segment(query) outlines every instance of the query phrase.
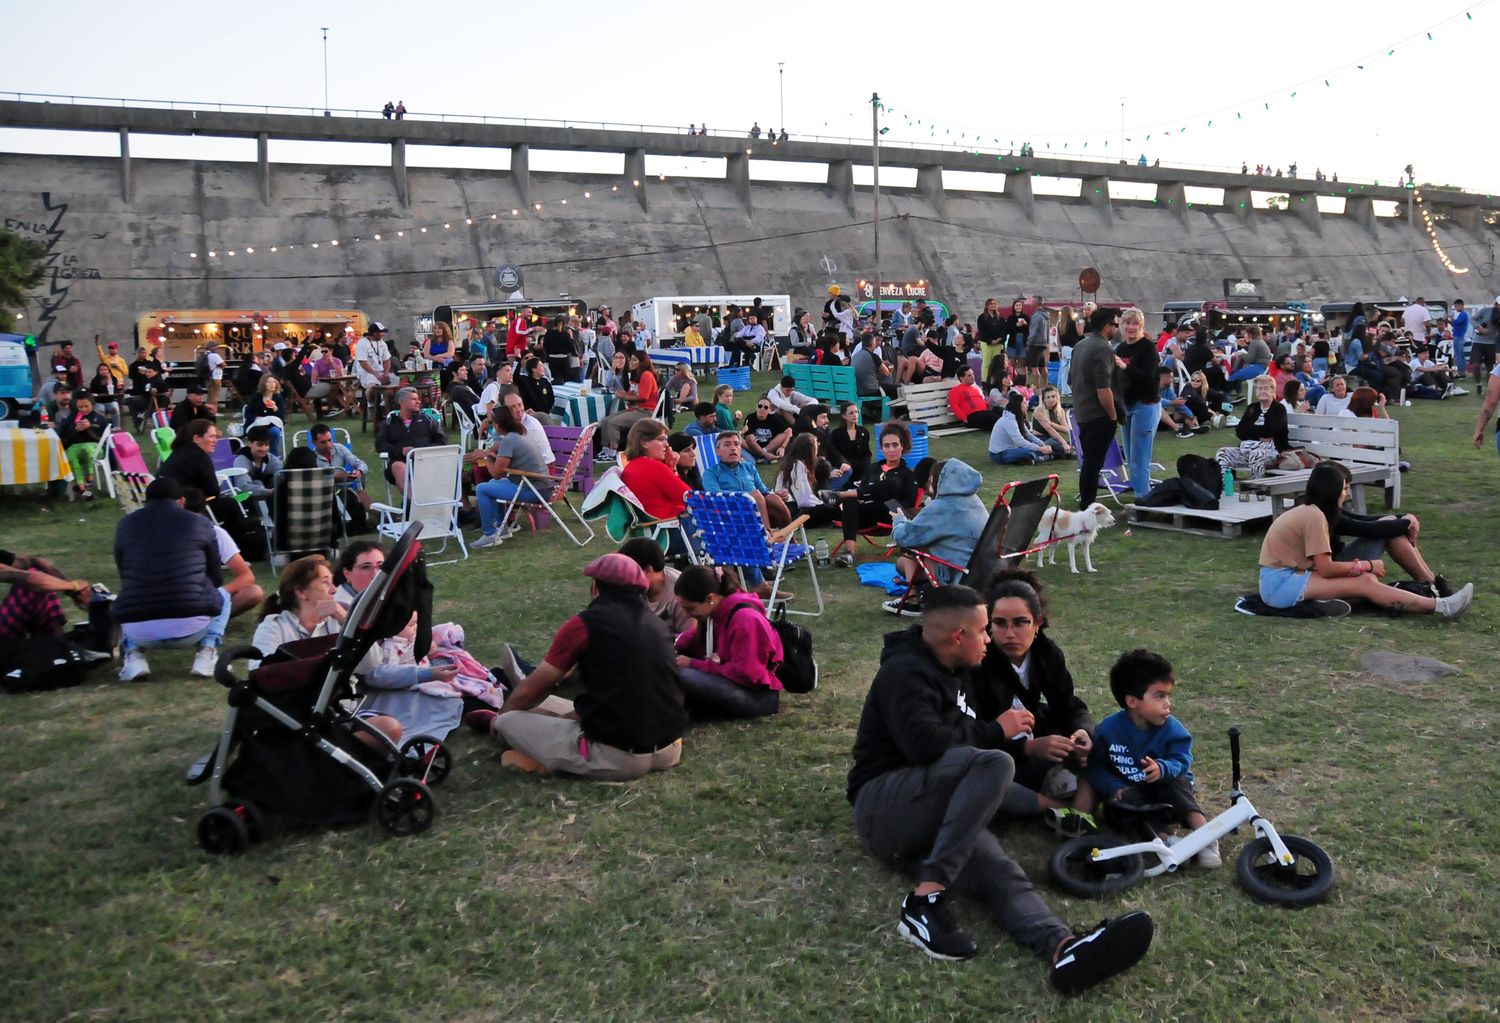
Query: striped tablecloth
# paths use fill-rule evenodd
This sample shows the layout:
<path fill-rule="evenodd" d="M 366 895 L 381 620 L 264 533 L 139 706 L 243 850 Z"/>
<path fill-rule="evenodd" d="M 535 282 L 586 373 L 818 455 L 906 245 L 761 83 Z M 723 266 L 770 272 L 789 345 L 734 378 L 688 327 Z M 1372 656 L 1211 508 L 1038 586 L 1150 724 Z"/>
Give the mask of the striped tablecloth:
<path fill-rule="evenodd" d="M 554 384 L 554 402 L 553 413 L 562 417 L 563 425 L 580 427 L 599 422 L 613 411 L 618 403 L 612 394 L 599 388 L 590 388 L 587 393 L 581 393 L 582 385 L 574 383 Z"/>
<path fill-rule="evenodd" d="M 63 447 L 56 433 L 49 429 L 41 430 L 8 428 L 0 430 L 0 485 L 19 485 L 73 479 L 72 471 L 66 459 Z"/>
<path fill-rule="evenodd" d="M 673 365 L 685 363 L 695 367 L 704 366 L 717 367 L 727 363 L 726 350 L 720 346 L 702 346 L 698 347 L 683 347 L 656 349 L 651 349 L 648 353 L 654 364 Z"/>

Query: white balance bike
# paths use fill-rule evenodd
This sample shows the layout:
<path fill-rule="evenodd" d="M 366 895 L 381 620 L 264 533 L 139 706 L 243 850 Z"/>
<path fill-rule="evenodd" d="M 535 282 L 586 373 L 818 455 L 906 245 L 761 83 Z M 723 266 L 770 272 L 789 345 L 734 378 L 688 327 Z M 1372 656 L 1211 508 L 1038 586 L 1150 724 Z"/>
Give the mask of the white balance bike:
<path fill-rule="evenodd" d="M 1098 897 L 1128 889 L 1145 877 L 1174 872 L 1204 848 L 1248 823 L 1257 835 L 1243 849 L 1237 861 L 1237 877 L 1244 890 L 1260 901 L 1291 907 L 1307 906 L 1324 900 L 1334 885 L 1334 866 L 1328 854 L 1314 842 L 1298 836 L 1279 834 L 1268 820 L 1261 816 L 1241 788 L 1239 728 L 1228 729 L 1232 760 L 1231 808 L 1169 845 L 1157 834 L 1156 823 L 1162 812 L 1172 810 L 1168 803 L 1137 807 L 1113 803 L 1108 808 L 1113 814 L 1136 820 L 1148 840 L 1132 842 L 1104 834 L 1080 836 L 1061 844 L 1050 859 L 1049 870 L 1059 889 L 1079 897 Z M 1153 855 L 1157 863 L 1147 869 L 1144 859 Z"/>

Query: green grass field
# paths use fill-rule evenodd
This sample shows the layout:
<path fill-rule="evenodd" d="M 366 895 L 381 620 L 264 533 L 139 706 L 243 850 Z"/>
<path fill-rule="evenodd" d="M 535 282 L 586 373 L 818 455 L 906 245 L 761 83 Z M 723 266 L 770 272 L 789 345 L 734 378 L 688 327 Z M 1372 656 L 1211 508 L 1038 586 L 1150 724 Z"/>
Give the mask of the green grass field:
<path fill-rule="evenodd" d="M 1477 404 L 1475 396 L 1399 410 L 1409 459 L 1403 506 L 1423 517 L 1423 551 L 1454 583 L 1476 582 L 1476 605 L 1457 623 L 1364 614 L 1333 622 L 1252 619 L 1232 612 L 1234 596 L 1253 588 L 1259 533 L 1228 541 L 1116 527 L 1094 546 L 1095 576 L 1048 568 L 1054 635 L 1097 718 L 1112 711 L 1105 673 L 1120 650 L 1147 644 L 1177 666 L 1176 714 L 1195 735 L 1199 796 L 1211 814 L 1227 805 L 1227 726 L 1243 728 L 1247 792 L 1280 830 L 1312 837 L 1334 856 L 1339 883 L 1327 904 L 1298 912 L 1256 905 L 1235 884 L 1233 862 L 1247 836 L 1227 839 L 1224 870 L 1161 877 L 1099 904 L 1046 893 L 1064 919 L 1086 924 L 1128 908 L 1149 908 L 1159 924 L 1156 945 L 1139 968 L 1072 1003 L 1051 995 L 1043 968 L 968 902 L 956 907 L 982 952 L 967 964 L 935 964 L 897 936 L 896 910 L 907 883 L 861 854 L 843 791 L 855 724 L 884 633 L 899 626 L 846 569 L 822 574 L 830 610 L 812 626 L 824 682 L 769 721 L 693 728 L 679 770 L 622 786 L 514 776 L 500 770 L 496 749 L 469 731 L 454 734 L 455 772 L 438 792 L 439 819 L 425 836 L 390 840 L 372 822 L 330 832 L 279 832 L 241 858 L 208 859 L 194 842 L 207 791 L 183 786 L 182 770 L 212 744 L 225 712 L 225 690 L 187 675 L 191 652 L 154 652 L 150 682 L 122 685 L 104 668 L 78 689 L 0 699 L 0 898 L 12 922 L 0 937 L 0 1016 L 17 1020 L 983 1020 L 1483 1020 L 1500 1015 L 1495 922 L 1500 913 L 1500 861 L 1488 799 L 1500 786 L 1496 673 L 1500 562 L 1494 539 L 1500 480 L 1492 447 L 1476 453 L 1468 441 Z M 502 641 L 538 658 L 559 623 L 588 599 L 580 566 L 609 547 L 601 538 L 582 551 L 551 529 L 433 570 L 438 619 L 462 622 L 480 659 L 492 660 Z M 109 503 L 55 504 L 8 494 L 0 505 L 0 547 L 51 554 L 70 572 L 115 585 L 109 549 L 118 509 Z M 1463 674 L 1423 685 L 1383 681 L 1360 672 L 1363 651 L 1422 652 L 1459 666 Z M 1051 836 L 1037 824 L 1016 824 L 1004 832 L 1005 844 L 1043 889 Z M 934 454 L 961 457 L 984 472 L 987 502 L 1014 473 L 989 465 L 977 435 L 935 440 Z M 1225 431 L 1186 440 L 1158 435 L 1158 461 L 1223 444 Z M 1077 491 L 1072 466 L 1061 466 L 1065 501 Z M 248 640 L 254 622 L 239 620 L 228 641 Z M 809 598 L 805 569 L 787 584 Z"/>

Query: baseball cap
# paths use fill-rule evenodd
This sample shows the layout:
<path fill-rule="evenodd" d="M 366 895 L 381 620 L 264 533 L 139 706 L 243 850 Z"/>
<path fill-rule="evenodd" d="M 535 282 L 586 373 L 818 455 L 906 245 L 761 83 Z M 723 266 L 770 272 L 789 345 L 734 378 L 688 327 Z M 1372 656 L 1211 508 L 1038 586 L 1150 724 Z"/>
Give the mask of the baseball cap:
<path fill-rule="evenodd" d="M 119 348 L 119 344 L 116 342 L 109 342 L 107 346 L 109 350 L 113 351 L 117 351 Z"/>
<path fill-rule="evenodd" d="M 376 333 L 380 333 L 387 332 L 388 328 L 382 323 L 378 321 L 371 321 L 366 332 L 366 336 L 372 335 Z"/>
<path fill-rule="evenodd" d="M 273 351 L 277 351 L 290 350 L 291 347 L 289 343 L 281 340 L 273 345 Z"/>
<path fill-rule="evenodd" d="M 595 579 L 600 584 L 635 587 L 645 591 L 649 584 L 640 566 L 628 556 L 615 552 L 602 555 L 591 562 L 583 569 L 583 576 Z"/>
<path fill-rule="evenodd" d="M 51 370 L 55 373 L 69 373 L 69 368 L 66 363 L 54 363 Z"/>
<path fill-rule="evenodd" d="M 195 383 L 186 388 L 186 393 L 190 395 L 195 394 L 202 395 L 206 395 L 207 391 L 201 384 L 197 384 Z"/>

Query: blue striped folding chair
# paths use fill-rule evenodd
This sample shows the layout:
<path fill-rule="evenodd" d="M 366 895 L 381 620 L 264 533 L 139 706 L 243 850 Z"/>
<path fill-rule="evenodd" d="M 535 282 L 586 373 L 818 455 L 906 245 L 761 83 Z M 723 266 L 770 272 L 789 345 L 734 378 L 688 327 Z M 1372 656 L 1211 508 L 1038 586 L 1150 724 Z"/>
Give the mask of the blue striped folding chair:
<path fill-rule="evenodd" d="M 708 433 L 697 436 L 695 440 L 697 469 L 700 475 L 708 469 L 719 464 L 716 445 L 717 433 Z"/>
<path fill-rule="evenodd" d="M 788 565 L 806 561 L 817 603 L 817 611 L 795 611 L 785 607 L 786 613 L 820 617 L 824 610 L 824 601 L 804 527 L 807 516 L 800 516 L 767 538 L 760 515 L 752 498 L 747 494 L 690 492 L 685 497 L 686 505 L 707 560 L 716 565 L 739 568 L 746 566 L 775 567 L 770 587 L 773 594 L 780 590 L 781 581 Z"/>

